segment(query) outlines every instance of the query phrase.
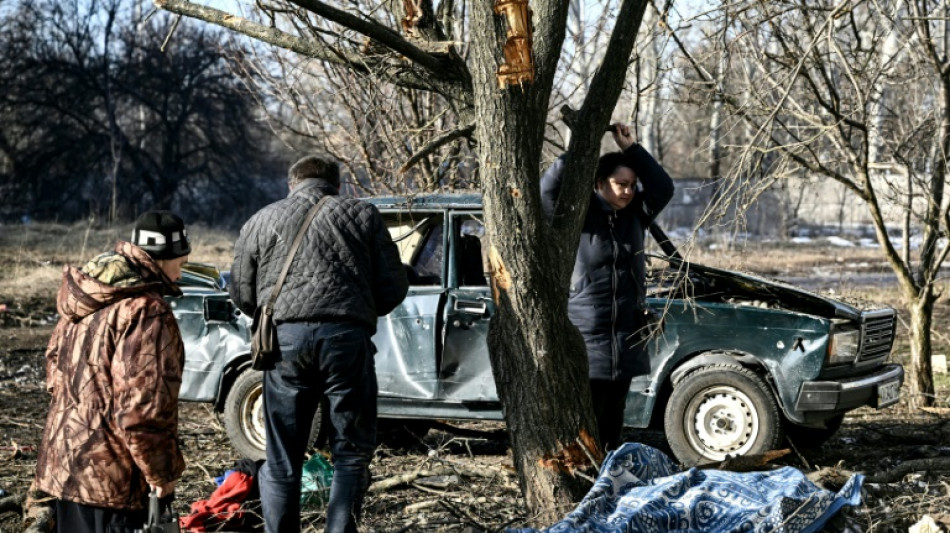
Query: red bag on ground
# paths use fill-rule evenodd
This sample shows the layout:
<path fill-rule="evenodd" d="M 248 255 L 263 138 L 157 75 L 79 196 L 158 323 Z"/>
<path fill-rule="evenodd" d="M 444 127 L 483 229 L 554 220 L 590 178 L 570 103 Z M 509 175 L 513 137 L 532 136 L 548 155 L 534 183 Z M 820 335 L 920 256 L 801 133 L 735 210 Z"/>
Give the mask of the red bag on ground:
<path fill-rule="evenodd" d="M 211 495 L 208 500 L 201 500 L 192 504 L 190 514 L 179 519 L 180 526 L 183 531 L 190 531 L 199 532 L 226 529 L 230 531 L 239 531 L 250 528 L 259 523 L 260 519 L 258 515 L 247 510 L 243 505 L 255 487 L 255 478 L 241 471 L 233 471 Z"/>

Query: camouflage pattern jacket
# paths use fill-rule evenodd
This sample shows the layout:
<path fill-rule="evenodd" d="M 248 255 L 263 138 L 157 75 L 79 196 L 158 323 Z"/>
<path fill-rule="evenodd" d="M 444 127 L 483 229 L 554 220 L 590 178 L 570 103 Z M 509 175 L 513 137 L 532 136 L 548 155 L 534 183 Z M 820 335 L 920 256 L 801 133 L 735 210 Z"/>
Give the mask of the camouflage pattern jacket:
<path fill-rule="evenodd" d="M 163 295 L 181 293 L 146 252 L 127 242 L 119 242 L 114 252 L 103 254 L 89 262 L 82 270 L 66 266 L 56 304 L 61 317 L 46 350 L 47 387 L 52 397 L 37 461 L 36 488 L 62 500 L 115 509 L 141 509 L 151 484 L 162 485 L 179 478 L 185 466 L 178 442 L 178 396 L 185 353 L 177 323 Z"/>

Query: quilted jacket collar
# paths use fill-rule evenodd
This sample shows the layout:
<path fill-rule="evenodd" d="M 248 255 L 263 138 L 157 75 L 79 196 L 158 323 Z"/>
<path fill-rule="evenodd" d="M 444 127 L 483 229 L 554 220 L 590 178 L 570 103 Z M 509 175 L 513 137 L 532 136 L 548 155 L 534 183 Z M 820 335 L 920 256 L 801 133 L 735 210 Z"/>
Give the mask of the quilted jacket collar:
<path fill-rule="evenodd" d="M 338 189 L 334 187 L 326 181 L 321 179 L 310 178 L 301 181 L 292 191 L 289 196 L 311 196 L 315 194 L 319 196 L 328 195 L 339 195 Z"/>

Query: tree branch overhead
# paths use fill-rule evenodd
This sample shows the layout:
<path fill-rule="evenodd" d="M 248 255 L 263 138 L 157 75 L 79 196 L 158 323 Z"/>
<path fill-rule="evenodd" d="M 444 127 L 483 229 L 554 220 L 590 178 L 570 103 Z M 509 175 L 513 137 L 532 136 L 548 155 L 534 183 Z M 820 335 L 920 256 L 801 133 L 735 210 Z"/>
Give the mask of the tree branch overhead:
<path fill-rule="evenodd" d="M 240 17 L 225 11 L 185 0 L 154 0 L 155 6 L 166 11 L 190 17 L 229 29 L 252 38 L 299 54 L 306 57 L 348 67 L 357 72 L 372 73 L 395 85 L 437 92 L 458 101 L 465 107 L 471 106 L 471 87 L 464 66 L 455 54 L 447 54 L 443 57 L 433 56 L 383 26 L 343 13 L 338 23 L 367 36 L 375 43 L 384 45 L 383 50 L 390 50 L 392 54 L 378 53 L 371 56 L 335 47 L 316 39 L 302 37 Z M 313 7 L 335 13 L 340 11 L 318 2 L 298 2 L 305 10 Z M 336 22 L 335 18 L 325 17 Z"/>

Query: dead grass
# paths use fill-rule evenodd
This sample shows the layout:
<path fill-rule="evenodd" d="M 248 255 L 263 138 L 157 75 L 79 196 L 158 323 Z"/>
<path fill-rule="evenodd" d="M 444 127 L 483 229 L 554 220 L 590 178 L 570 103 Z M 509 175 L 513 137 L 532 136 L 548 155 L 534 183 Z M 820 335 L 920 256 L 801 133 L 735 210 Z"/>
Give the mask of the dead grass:
<path fill-rule="evenodd" d="M 129 239 L 132 227 L 131 223 L 110 227 L 106 227 L 84 223 L 69 225 L 41 223 L 36 223 L 25 226 L 0 226 L 0 305 L 6 304 L 9 308 L 20 307 L 36 300 L 52 299 L 58 287 L 63 265 L 81 265 L 99 253 L 112 249 L 117 241 Z M 234 242 L 236 233 L 199 226 L 192 226 L 188 228 L 192 246 L 191 261 L 212 264 L 222 269 L 230 269 Z"/>
<path fill-rule="evenodd" d="M 817 242 L 809 244 L 796 244 L 789 242 L 748 242 L 740 243 L 707 241 L 700 244 L 683 246 L 681 252 L 691 261 L 727 269 L 754 272 L 761 275 L 776 276 L 798 276 L 816 272 L 830 272 L 845 271 L 867 273 L 889 273 L 890 269 L 879 249 L 866 247 L 836 247 L 823 242 Z"/>

